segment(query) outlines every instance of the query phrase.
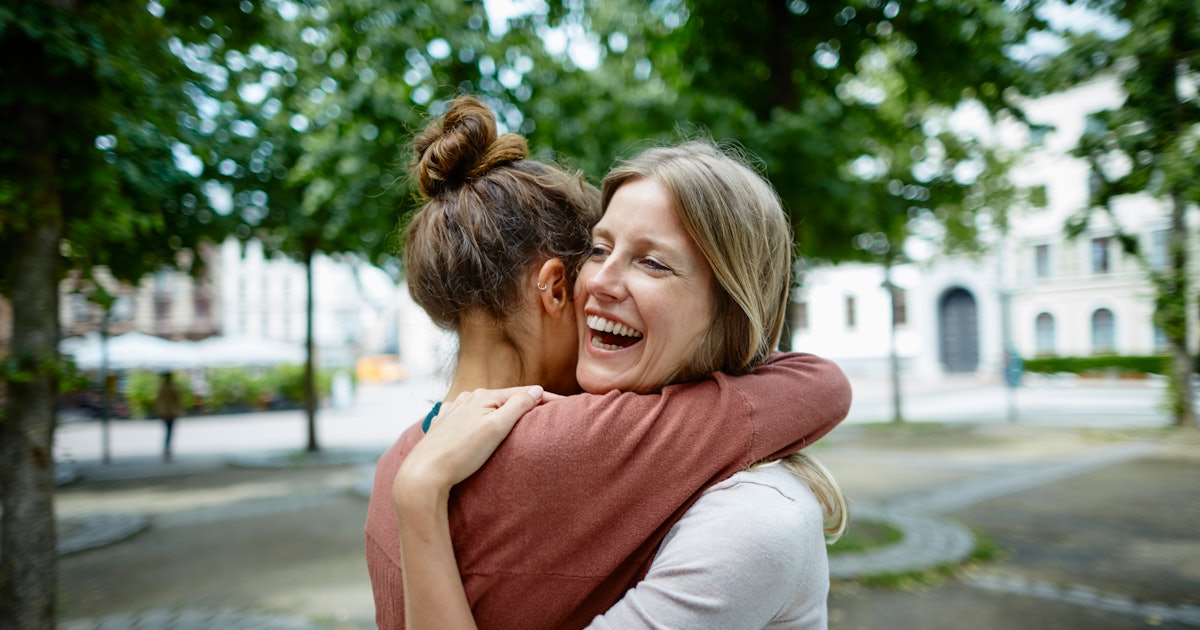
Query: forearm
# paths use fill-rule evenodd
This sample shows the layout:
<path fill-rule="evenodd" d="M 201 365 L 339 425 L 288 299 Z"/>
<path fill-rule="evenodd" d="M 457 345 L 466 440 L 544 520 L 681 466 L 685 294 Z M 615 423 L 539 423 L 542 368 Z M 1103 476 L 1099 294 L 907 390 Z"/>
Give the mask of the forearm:
<path fill-rule="evenodd" d="M 541 400 L 543 392 L 540 386 L 499 390 L 483 390 L 461 395 L 435 418 L 428 433 L 414 447 L 400 467 L 393 482 L 392 497 L 398 523 L 406 624 L 410 630 L 476 627 L 459 571 L 450 532 L 448 503 L 451 488 L 478 470 L 507 436 L 518 419 Z"/>
<path fill-rule="evenodd" d="M 476 627 L 457 567 L 450 533 L 448 515 L 448 488 L 442 489 L 398 479 L 395 491 L 395 504 L 399 526 L 403 577 L 406 627 L 410 630 L 433 628 L 467 629 Z"/>

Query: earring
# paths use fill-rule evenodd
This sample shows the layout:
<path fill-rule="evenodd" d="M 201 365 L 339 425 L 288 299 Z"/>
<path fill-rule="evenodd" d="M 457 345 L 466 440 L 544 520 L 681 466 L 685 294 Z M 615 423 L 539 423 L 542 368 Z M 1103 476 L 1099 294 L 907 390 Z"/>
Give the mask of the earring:
<path fill-rule="evenodd" d="M 544 291 L 548 288 L 546 284 L 539 283 L 536 288 L 540 291 Z"/>

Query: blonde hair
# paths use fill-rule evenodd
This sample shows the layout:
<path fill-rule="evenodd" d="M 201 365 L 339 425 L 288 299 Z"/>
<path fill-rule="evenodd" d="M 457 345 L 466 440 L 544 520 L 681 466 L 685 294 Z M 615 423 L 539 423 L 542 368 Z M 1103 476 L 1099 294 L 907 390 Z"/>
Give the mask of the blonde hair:
<path fill-rule="evenodd" d="M 824 530 L 827 545 L 832 545 L 842 536 L 848 524 L 849 516 L 849 509 L 847 500 L 835 478 L 829 470 L 816 458 L 801 452 L 784 457 L 779 461 L 782 466 L 807 483 L 825 512 L 824 523 Z"/>
<path fill-rule="evenodd" d="M 791 229 L 778 196 L 770 184 L 742 159 L 729 154 L 710 142 L 692 141 L 675 146 L 652 148 L 617 166 L 604 178 L 601 201 L 606 208 L 619 186 L 637 179 L 654 179 L 668 190 L 680 220 L 712 269 L 715 279 L 713 325 L 671 381 L 694 380 L 714 371 L 740 375 L 763 363 L 777 345 L 786 311 L 790 283 Z"/>
<path fill-rule="evenodd" d="M 651 148 L 617 166 L 603 179 L 602 204 L 606 209 L 614 194 L 623 184 L 640 179 L 654 179 L 668 190 L 678 217 L 712 269 L 715 280 L 713 324 L 692 355 L 668 381 L 694 380 L 714 371 L 741 375 L 764 362 L 778 344 L 787 308 L 791 277 L 792 231 L 781 201 L 771 184 L 730 148 L 723 149 L 711 142 L 694 140 L 670 147 Z M 825 512 L 824 529 L 829 545 L 840 537 L 848 522 L 848 504 L 834 476 L 816 459 L 800 452 L 783 458 L 780 464 L 809 485 Z"/>
<path fill-rule="evenodd" d="M 495 116 L 487 106 L 469 95 L 454 99 L 442 118 L 434 121 L 413 140 L 410 172 L 425 202 L 403 229 L 405 274 L 412 297 L 440 327 L 458 331 L 465 315 L 482 312 L 502 323 L 521 307 L 520 285 L 530 266 L 552 258 L 562 259 L 571 285 L 590 246 L 591 229 L 600 218 L 599 191 L 577 172 L 573 173 L 526 158 L 529 150 L 523 136 L 497 133 Z"/>

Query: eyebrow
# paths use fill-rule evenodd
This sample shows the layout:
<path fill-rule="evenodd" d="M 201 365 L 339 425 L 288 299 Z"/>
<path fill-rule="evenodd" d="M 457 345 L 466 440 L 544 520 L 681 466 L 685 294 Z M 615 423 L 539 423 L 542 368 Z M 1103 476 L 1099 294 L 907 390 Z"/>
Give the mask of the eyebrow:
<path fill-rule="evenodd" d="M 652 238 L 643 234 L 639 235 L 630 239 L 632 246 L 636 249 L 649 249 L 662 252 L 665 256 L 669 257 L 672 264 L 684 264 L 688 257 L 683 249 L 662 240 Z M 593 237 L 603 237 L 612 238 L 611 231 L 598 224 L 593 229 Z"/>

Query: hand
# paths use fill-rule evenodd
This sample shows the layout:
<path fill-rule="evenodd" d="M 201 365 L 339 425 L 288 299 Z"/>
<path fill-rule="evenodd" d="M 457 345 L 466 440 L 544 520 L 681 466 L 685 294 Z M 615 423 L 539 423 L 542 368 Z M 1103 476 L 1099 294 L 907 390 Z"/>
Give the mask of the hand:
<path fill-rule="evenodd" d="M 506 438 L 517 421 L 544 398 L 544 392 L 540 386 L 477 391 L 460 394 L 450 405 L 444 405 L 426 433 L 408 455 L 399 470 L 393 484 L 393 501 L 397 502 L 403 495 L 416 491 L 425 490 L 448 496 L 451 487 L 477 471 Z"/>

